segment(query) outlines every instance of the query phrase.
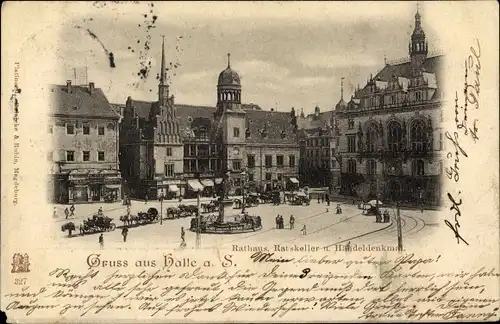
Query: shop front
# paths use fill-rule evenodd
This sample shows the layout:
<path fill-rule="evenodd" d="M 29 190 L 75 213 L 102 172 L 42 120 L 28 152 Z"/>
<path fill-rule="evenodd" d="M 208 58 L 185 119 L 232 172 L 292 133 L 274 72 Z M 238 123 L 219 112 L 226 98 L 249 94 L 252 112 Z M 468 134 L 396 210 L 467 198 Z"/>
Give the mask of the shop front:
<path fill-rule="evenodd" d="M 214 188 L 215 184 L 213 180 L 211 179 L 203 179 L 200 181 L 204 188 L 201 195 L 204 197 L 212 197 L 215 195 L 215 191 Z"/>
<path fill-rule="evenodd" d="M 49 202 L 54 203 L 64 204 L 68 203 L 69 198 L 68 191 L 68 173 L 55 173 L 53 174 L 49 174 L 47 181 L 47 198 Z"/>

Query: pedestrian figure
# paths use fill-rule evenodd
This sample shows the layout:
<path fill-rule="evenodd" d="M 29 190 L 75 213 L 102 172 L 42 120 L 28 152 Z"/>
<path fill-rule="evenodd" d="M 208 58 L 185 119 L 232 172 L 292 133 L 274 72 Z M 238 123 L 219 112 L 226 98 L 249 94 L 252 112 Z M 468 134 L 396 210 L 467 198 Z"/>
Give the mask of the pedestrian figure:
<path fill-rule="evenodd" d="M 321 203 L 324 203 L 324 199 L 325 199 L 323 194 L 321 194 Z"/>
<path fill-rule="evenodd" d="M 54 207 L 53 212 L 53 218 L 57 218 L 58 217 L 56 207 Z"/>
<path fill-rule="evenodd" d="M 101 233 L 99 237 L 99 242 L 101 251 L 104 247 L 104 243 L 103 234 Z"/>
<path fill-rule="evenodd" d="M 328 194 L 327 193 L 325 199 L 326 201 L 328 206 L 330 206 L 330 198 Z"/>
<path fill-rule="evenodd" d="M 147 204 L 148 200 L 148 196 L 146 193 L 145 198 L 145 204 Z"/>
<path fill-rule="evenodd" d="M 65 215 L 65 219 L 68 219 L 69 215 L 69 209 L 66 207 L 64 211 Z"/>
<path fill-rule="evenodd" d="M 74 217 L 75 208 L 74 204 L 71 204 L 70 211 L 70 217 Z"/>
<path fill-rule="evenodd" d="M 282 215 L 280 215 L 279 220 L 279 228 L 282 229 L 284 228 L 284 220 Z"/>
<path fill-rule="evenodd" d="M 99 216 L 103 216 L 103 211 L 101 206 L 98 210 L 98 214 Z"/>
<path fill-rule="evenodd" d="M 302 235 L 306 235 L 306 225 L 303 225 L 303 228 L 301 229 Z"/>
<path fill-rule="evenodd" d="M 320 195 L 318 195 L 317 198 L 317 202 L 319 205 L 320 201 Z"/>
<path fill-rule="evenodd" d="M 185 232 L 183 227 L 181 227 L 181 236 L 182 244 L 185 244 Z"/>
<path fill-rule="evenodd" d="M 390 215 L 387 209 L 386 211 L 385 209 L 384 214 L 384 223 L 389 222 L 390 220 Z"/>
<path fill-rule="evenodd" d="M 126 242 L 127 237 L 128 233 L 128 229 L 127 227 L 123 227 L 122 230 L 123 241 Z"/>
<path fill-rule="evenodd" d="M 294 229 L 294 227 L 295 219 L 293 215 L 290 215 L 290 219 L 289 222 L 290 226 L 290 230 Z"/>
<path fill-rule="evenodd" d="M 276 229 L 280 228 L 279 227 L 279 215 L 277 215 L 275 220 L 276 222 Z"/>

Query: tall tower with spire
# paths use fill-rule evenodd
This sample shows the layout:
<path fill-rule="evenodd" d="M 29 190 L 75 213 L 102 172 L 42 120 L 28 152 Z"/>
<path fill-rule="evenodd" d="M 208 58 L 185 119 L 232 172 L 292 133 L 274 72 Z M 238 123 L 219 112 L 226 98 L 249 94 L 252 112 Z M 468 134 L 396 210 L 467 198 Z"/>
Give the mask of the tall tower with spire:
<path fill-rule="evenodd" d="M 340 91 L 341 97 L 338 103 L 336 104 L 335 109 L 337 111 L 345 109 L 347 107 L 347 103 L 344 101 L 343 97 L 343 93 L 344 77 L 341 77 L 341 87 Z"/>
<path fill-rule="evenodd" d="M 165 56 L 165 36 L 161 36 L 163 37 L 162 45 L 161 68 L 160 75 L 160 79 L 158 87 L 158 96 L 159 105 L 164 107 L 168 106 L 167 105 L 169 94 L 169 87 L 167 79 L 166 59 Z"/>
<path fill-rule="evenodd" d="M 428 51 L 428 45 L 426 41 L 425 33 L 421 25 L 421 14 L 420 16 L 418 5 L 417 6 L 417 11 L 415 15 L 415 24 L 414 28 L 409 45 L 409 52 L 411 63 L 410 62 L 412 72 L 414 73 L 418 71 L 424 61 L 426 60 Z"/>

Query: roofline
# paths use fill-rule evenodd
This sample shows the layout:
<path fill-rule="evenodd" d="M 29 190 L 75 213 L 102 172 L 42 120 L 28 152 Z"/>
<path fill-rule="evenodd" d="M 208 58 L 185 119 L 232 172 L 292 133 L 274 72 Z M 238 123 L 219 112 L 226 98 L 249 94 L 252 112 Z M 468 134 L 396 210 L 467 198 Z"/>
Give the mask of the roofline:
<path fill-rule="evenodd" d="M 53 117 L 72 118 L 76 118 L 95 119 L 102 119 L 119 120 L 120 118 L 120 116 L 119 115 L 113 116 L 105 116 L 85 115 L 79 115 L 57 114 L 59 113 L 53 114 L 52 113 L 48 115 L 50 116 L 48 117 Z"/>

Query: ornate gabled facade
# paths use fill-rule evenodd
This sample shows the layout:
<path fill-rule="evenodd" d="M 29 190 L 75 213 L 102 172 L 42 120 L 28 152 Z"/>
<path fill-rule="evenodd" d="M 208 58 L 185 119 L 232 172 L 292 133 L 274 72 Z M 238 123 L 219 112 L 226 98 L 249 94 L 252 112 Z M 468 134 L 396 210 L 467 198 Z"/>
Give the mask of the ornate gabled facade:
<path fill-rule="evenodd" d="M 133 196 L 155 198 L 163 195 L 169 198 L 180 195 L 186 198 L 195 194 L 190 188 L 192 181 L 199 181 L 204 187 L 203 194 L 210 195 L 219 190 L 222 174 L 228 172 L 233 185 L 233 194 L 241 194 L 243 179 L 250 190 L 259 190 L 287 188 L 297 185 L 299 151 L 297 137 L 297 120 L 294 114 L 284 112 L 264 111 L 256 104 L 241 104 L 241 93 L 242 89 L 238 73 L 232 69 L 229 54 L 227 67 L 219 75 L 217 87 L 217 107 L 195 106 L 174 104 L 174 98 L 169 93 L 164 66 L 164 50 L 162 56 L 162 73 L 160 78 L 158 102 L 136 101 L 129 97 L 126 102 L 121 130 L 123 135 L 120 144 L 121 165 L 127 186 L 126 192 Z"/>
<path fill-rule="evenodd" d="M 363 88 L 358 88 L 345 107 L 338 109 L 336 113 L 341 131 L 339 150 L 341 162 L 341 193 L 367 199 L 379 196 L 382 201 L 420 202 L 432 205 L 440 205 L 440 182 L 442 170 L 442 132 L 440 127 L 442 96 L 440 89 L 442 83 L 440 67 L 443 56 L 427 57 L 428 49 L 424 31 L 421 26 L 421 17 L 418 11 L 415 17 L 415 25 L 409 46 L 409 61 L 397 64 L 387 64 L 375 77 L 371 76 Z"/>

